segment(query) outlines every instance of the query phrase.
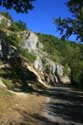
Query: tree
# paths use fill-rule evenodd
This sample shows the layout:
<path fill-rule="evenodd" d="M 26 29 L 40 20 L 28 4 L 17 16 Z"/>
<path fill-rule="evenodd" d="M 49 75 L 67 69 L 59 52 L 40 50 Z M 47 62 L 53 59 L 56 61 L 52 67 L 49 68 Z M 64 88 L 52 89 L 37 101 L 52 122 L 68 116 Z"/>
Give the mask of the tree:
<path fill-rule="evenodd" d="M 63 18 L 60 17 L 54 20 L 55 25 L 56 23 L 57 28 L 58 32 L 59 30 L 62 36 L 62 39 L 66 39 L 70 37 L 72 34 L 75 35 L 77 40 L 83 42 L 83 0 L 68 0 L 66 4 L 69 9 L 69 11 L 70 11 L 72 15 L 71 17 Z M 71 69 L 71 79 L 72 83 L 77 83 L 78 87 L 83 87 L 82 80 L 83 80 L 82 76 L 83 78 L 83 55 L 82 51 L 83 53 L 83 47 L 81 43 L 80 46 L 76 47 L 76 49 L 73 48 L 73 51 L 70 52 L 70 54 L 68 54 L 68 57 L 65 59 L 67 60 L 69 65 Z M 69 55 L 70 55 L 71 58 L 69 58 Z"/>
<path fill-rule="evenodd" d="M 71 11 L 72 17 L 62 18 L 60 17 L 54 20 L 54 22 L 57 26 L 57 30 L 60 31 L 61 34 L 63 39 L 68 38 L 69 38 L 69 36 L 73 35 L 71 34 L 75 35 L 77 40 L 79 40 L 83 42 L 83 0 L 68 0 L 68 2 L 66 4 L 69 9 L 70 13 Z"/>
<path fill-rule="evenodd" d="M 8 9 L 14 9 L 16 12 L 21 13 L 27 13 L 28 11 L 33 9 L 33 7 L 32 2 L 35 0 L 0 0 L 0 6 L 2 6 Z"/>

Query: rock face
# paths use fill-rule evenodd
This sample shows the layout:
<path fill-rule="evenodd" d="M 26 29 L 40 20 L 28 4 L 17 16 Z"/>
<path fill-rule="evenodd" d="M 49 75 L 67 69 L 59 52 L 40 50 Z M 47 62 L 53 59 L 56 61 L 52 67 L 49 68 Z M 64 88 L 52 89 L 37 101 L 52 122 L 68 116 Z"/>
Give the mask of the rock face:
<path fill-rule="evenodd" d="M 65 76 L 60 77 L 61 82 L 64 84 L 70 84 L 71 82 L 71 81 L 68 76 L 65 75 Z"/>
<path fill-rule="evenodd" d="M 51 60 L 52 59 L 48 58 L 48 53 L 45 51 L 43 51 L 44 46 L 43 43 L 40 42 L 38 37 L 37 34 L 36 34 L 31 31 L 26 30 L 24 31 L 20 31 L 22 32 L 18 33 L 19 37 L 20 35 L 22 39 L 22 43 L 21 47 L 27 50 L 28 52 L 33 53 L 36 55 L 36 59 L 33 64 L 33 67 L 38 71 L 43 74 L 43 80 L 49 83 L 50 84 L 56 85 L 55 84 L 55 83 L 59 83 L 61 82 L 65 83 L 68 82 L 66 83 L 70 82 L 68 77 L 63 78 L 64 74 L 64 67 L 60 64 Z M 0 15 L 0 23 L 3 19 L 7 20 L 7 26 L 10 26 L 11 25 L 11 21 L 5 18 L 4 16 Z M 1 51 L 1 47 L 0 49 Z"/>
<path fill-rule="evenodd" d="M 62 83 L 67 84 L 65 83 L 69 83 L 71 82 L 68 76 L 66 74 L 64 77 L 64 67 L 60 64 L 56 62 L 52 61 L 49 55 L 45 50 L 44 52 L 45 48 L 44 50 L 44 45 L 43 43 L 39 41 L 38 35 L 32 32 L 33 31 L 26 30 L 24 31 L 16 32 L 18 36 L 18 37 L 22 38 L 22 41 L 20 43 L 20 47 L 35 55 L 36 56 L 36 60 L 31 64 L 33 68 L 32 68 L 28 66 L 27 67 L 31 72 L 32 70 L 32 73 L 36 74 L 37 77 L 41 84 L 45 86 L 44 83 L 45 82 L 51 84 L 55 86 L 57 84 L 61 82 Z M 8 28 L 11 24 L 11 20 L 7 19 L 7 18 L 0 14 L 0 24 L 4 22 L 5 24 L 5 29 L 3 26 L 4 30 Z M 5 32 L 0 31 L 0 43 L 2 39 L 3 41 L 4 35 Z M 13 47 L 13 46 L 8 49 L 16 51 L 18 49 L 17 48 Z M 0 87 L 5 87 L 5 86 L 2 82 L 1 80 L 0 82 Z M 11 33 L 10 29 L 9 32 L 7 29 L 7 34 L 8 36 L 10 32 Z M 1 46 L 0 44 L 0 53 L 1 51 Z M 2 58 L 1 52 L 0 55 Z M 32 80 L 32 77 L 31 78 Z"/>
<path fill-rule="evenodd" d="M 60 79 L 60 77 L 62 77 L 64 72 L 63 68 L 64 69 L 62 65 L 54 62 L 50 62 L 49 60 L 49 65 L 48 63 L 47 67 L 44 72 L 45 72 L 45 79 L 47 82 L 52 84 L 53 85 L 54 85 L 61 82 Z"/>
<path fill-rule="evenodd" d="M 37 48 L 38 38 L 36 34 L 30 31 L 25 31 L 23 35 L 24 39 L 24 43 L 23 41 L 24 45 L 23 47 L 26 49 L 28 49 L 29 52 L 34 52 L 34 54 L 37 50 Z"/>
<path fill-rule="evenodd" d="M 34 65 L 33 63 L 34 67 L 40 71 L 44 71 L 42 70 L 44 69 L 43 64 L 41 59 L 38 55 L 37 58 L 34 63 Z"/>
<path fill-rule="evenodd" d="M 52 63 L 51 65 L 50 63 L 50 68 L 49 66 L 51 74 L 57 74 L 59 76 L 63 76 L 63 66 L 60 64 L 56 63 Z"/>
<path fill-rule="evenodd" d="M 34 68 L 38 70 L 38 71 L 43 73 L 43 77 L 44 77 L 43 79 L 50 84 L 55 85 L 57 83 L 61 83 L 59 82 L 64 83 L 66 84 L 67 83 L 65 82 L 70 83 L 70 80 L 68 76 L 65 77 L 64 74 L 64 67 L 60 64 L 51 60 L 46 57 L 48 55 L 47 53 L 43 51 L 43 47 L 44 47 L 42 43 L 38 40 L 38 36 L 34 33 L 30 31 L 25 31 L 21 34 L 23 37 L 23 41 L 24 45 L 23 43 L 23 48 L 27 49 L 28 51 L 35 54 L 37 58 L 36 59 L 33 64 Z"/>

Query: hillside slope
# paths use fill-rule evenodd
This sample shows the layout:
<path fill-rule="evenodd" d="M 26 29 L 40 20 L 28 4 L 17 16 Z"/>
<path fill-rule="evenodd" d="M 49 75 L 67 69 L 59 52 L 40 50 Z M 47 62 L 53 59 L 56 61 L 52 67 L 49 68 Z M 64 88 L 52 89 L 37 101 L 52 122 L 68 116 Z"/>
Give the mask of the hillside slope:
<path fill-rule="evenodd" d="M 18 90 L 25 90 L 29 88 L 29 89 L 33 86 L 37 87 L 38 86 L 46 87 L 50 85 L 52 86 L 56 86 L 60 84 L 66 84 L 75 83 L 78 87 L 82 87 L 82 83 L 83 59 L 82 49 L 83 51 L 83 45 L 75 43 L 76 42 L 63 41 L 55 37 L 56 36 L 42 34 L 38 33 L 34 33 L 31 31 L 26 29 L 24 23 L 20 22 L 15 22 L 4 17 L 5 21 L 5 23 L 3 23 L 3 16 L 4 15 L 0 16 L 0 27 L 1 25 L 0 32 L 0 55 L 1 57 L 0 62 L 2 66 L 4 63 L 8 63 L 11 67 L 2 67 L 0 72 L 0 76 L 2 80 L 7 86 L 9 89 Z M 9 24 L 10 21 L 10 26 Z"/>

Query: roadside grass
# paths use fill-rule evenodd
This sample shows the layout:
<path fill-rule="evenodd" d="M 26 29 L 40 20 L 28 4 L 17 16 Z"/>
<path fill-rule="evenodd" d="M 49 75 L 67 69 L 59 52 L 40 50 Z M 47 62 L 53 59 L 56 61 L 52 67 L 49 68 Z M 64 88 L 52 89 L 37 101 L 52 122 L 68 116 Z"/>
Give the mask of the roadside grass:
<path fill-rule="evenodd" d="M 13 97 L 11 93 L 10 93 L 5 89 L 0 89 L 0 116 L 4 115 L 8 110 L 11 106 L 12 105 L 13 105 L 12 97 Z"/>

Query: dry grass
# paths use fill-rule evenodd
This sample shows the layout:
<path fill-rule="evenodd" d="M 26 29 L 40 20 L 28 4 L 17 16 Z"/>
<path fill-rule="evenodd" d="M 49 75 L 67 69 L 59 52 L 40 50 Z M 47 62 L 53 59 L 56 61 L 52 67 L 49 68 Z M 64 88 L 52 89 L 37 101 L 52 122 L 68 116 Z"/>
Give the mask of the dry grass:
<path fill-rule="evenodd" d="M 0 116 L 7 112 L 6 111 L 8 111 L 8 109 L 11 107 L 11 105 L 13 105 L 13 101 L 12 101 L 13 96 L 7 90 L 4 90 L 4 89 L 0 89 Z M 5 112 L 4 112 L 5 111 Z"/>
<path fill-rule="evenodd" d="M 21 94 L 13 95 L 9 94 L 6 90 L 0 90 L 0 125 L 22 125 L 20 124 L 25 125 L 41 125 L 41 123 L 31 116 L 35 114 L 37 115 L 41 115 L 43 108 L 43 107 L 45 104 L 47 98 L 42 96 L 39 96 L 35 94 Z"/>

